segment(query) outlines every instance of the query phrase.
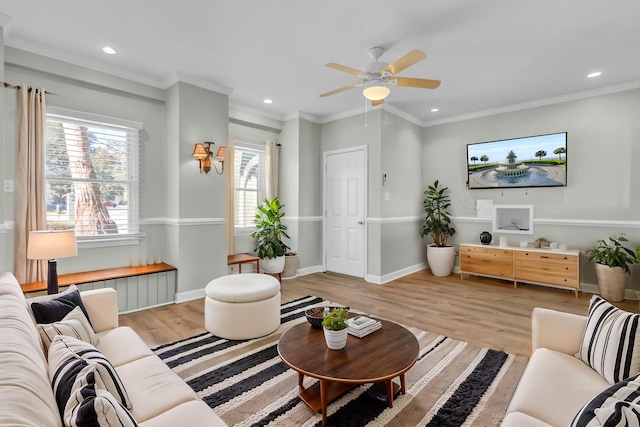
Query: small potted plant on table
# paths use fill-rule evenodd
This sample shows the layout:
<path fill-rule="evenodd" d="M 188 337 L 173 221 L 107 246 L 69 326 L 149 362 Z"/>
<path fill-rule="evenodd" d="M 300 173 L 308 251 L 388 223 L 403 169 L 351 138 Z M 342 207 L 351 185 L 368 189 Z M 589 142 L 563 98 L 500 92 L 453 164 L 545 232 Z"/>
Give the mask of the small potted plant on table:
<path fill-rule="evenodd" d="M 589 260 L 595 262 L 596 274 L 600 290 L 600 295 L 605 299 L 616 302 L 624 300 L 626 279 L 626 275 L 631 275 L 630 265 L 640 263 L 640 248 L 636 248 L 634 253 L 634 251 L 624 246 L 621 242 L 628 242 L 627 238 L 621 236 L 617 238 L 610 236 L 608 241 L 602 240 L 598 240 L 593 248 L 586 252 L 589 257 Z"/>
<path fill-rule="evenodd" d="M 346 345 L 348 330 L 347 331 L 348 325 L 346 321 L 348 310 L 344 308 L 336 308 L 331 310 L 323 320 L 322 324 L 324 331 L 325 338 L 328 348 L 332 350 L 342 350 Z"/>

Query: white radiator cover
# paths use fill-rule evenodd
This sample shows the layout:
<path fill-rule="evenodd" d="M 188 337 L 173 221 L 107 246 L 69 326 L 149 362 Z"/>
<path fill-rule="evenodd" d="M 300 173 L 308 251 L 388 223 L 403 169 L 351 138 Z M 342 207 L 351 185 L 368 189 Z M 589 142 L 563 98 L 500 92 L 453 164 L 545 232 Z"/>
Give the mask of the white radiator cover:
<path fill-rule="evenodd" d="M 78 289 L 82 291 L 108 287 L 115 289 L 118 295 L 118 309 L 120 313 L 126 313 L 153 307 L 170 304 L 175 302 L 176 285 L 176 270 L 172 271 L 148 274 L 123 278 L 87 283 L 78 285 Z"/>

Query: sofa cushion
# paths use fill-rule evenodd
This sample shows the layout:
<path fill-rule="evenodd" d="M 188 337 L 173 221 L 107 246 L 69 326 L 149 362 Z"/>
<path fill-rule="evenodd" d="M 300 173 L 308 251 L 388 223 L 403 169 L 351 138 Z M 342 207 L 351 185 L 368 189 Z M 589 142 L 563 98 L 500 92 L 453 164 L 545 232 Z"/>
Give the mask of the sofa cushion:
<path fill-rule="evenodd" d="M 49 349 L 49 375 L 58 406 L 62 415 L 67 402 L 70 397 L 80 386 L 92 381 L 96 383 L 99 387 L 108 391 L 116 397 L 118 401 L 130 409 L 131 404 L 123 384 L 115 369 L 111 364 L 95 347 L 90 344 L 71 337 L 59 335 L 55 337 Z"/>
<path fill-rule="evenodd" d="M 0 299 L 0 426 L 20 426 L 61 427 L 61 419 L 51 387 L 47 372 L 47 363 L 42 351 L 42 345 L 34 324 L 27 310 L 23 296 L 5 292 Z M 6 289 L 12 286 L 20 288 L 16 281 L 14 285 L 6 284 Z"/>
<path fill-rule="evenodd" d="M 640 315 L 624 311 L 615 307 L 599 296 L 595 296 L 591 299 L 587 322 L 580 349 L 576 356 L 582 360 L 603 376 L 611 385 L 640 372 L 640 340 L 638 336 L 640 320 Z"/>
<path fill-rule="evenodd" d="M 65 409 L 63 418 L 66 426 L 74 426 L 111 427 L 115 426 L 124 427 L 134 427 L 138 425 L 135 420 L 129 412 L 112 394 L 96 385 L 92 380 L 87 383 L 74 392 L 68 401 Z"/>
<path fill-rule="evenodd" d="M 617 383 L 608 388 L 593 398 L 581 409 L 572 422 L 571 427 L 594 427 L 635 426 L 640 425 L 640 385 L 639 374 Z"/>
<path fill-rule="evenodd" d="M 49 296 L 26 301 L 28 302 L 37 324 L 53 323 L 61 320 L 72 310 L 76 307 L 80 307 L 83 313 L 91 324 L 90 318 L 85 308 L 78 290 L 75 285 L 71 285 L 66 291 L 51 299 L 42 301 Z"/>
<path fill-rule="evenodd" d="M 116 367 L 117 372 L 127 386 L 127 391 L 133 406 L 131 412 L 135 419 L 140 423 L 167 411 L 180 404 L 197 399 L 196 393 L 176 374 L 170 370 L 166 364 L 157 357 L 153 355 Z"/>
<path fill-rule="evenodd" d="M 96 334 L 99 340 L 97 347 L 111 363 L 115 367 L 125 364 L 144 357 L 150 356 L 154 354 L 139 336 L 129 327 L 123 326 Z"/>
<path fill-rule="evenodd" d="M 159 415 L 144 422 L 140 423 L 140 427 L 155 427 L 178 426 L 185 424 L 184 420 L 189 420 L 187 427 L 226 427 L 226 425 L 213 411 L 208 405 L 201 400 L 193 400 L 179 405 L 166 411 Z"/>
<path fill-rule="evenodd" d="M 566 426 L 570 424 L 573 418 L 580 408 L 594 396 L 609 386 L 608 382 L 600 375 L 587 365 L 571 355 L 544 348 L 540 348 L 533 353 L 529 361 L 510 404 L 507 412 L 521 412 L 550 425 L 557 426 Z"/>
<path fill-rule="evenodd" d="M 98 339 L 87 319 L 79 307 L 75 307 L 61 320 L 56 322 L 41 324 L 37 325 L 42 341 L 46 349 L 48 349 L 55 336 L 60 335 L 70 336 L 93 345 L 98 344 Z"/>

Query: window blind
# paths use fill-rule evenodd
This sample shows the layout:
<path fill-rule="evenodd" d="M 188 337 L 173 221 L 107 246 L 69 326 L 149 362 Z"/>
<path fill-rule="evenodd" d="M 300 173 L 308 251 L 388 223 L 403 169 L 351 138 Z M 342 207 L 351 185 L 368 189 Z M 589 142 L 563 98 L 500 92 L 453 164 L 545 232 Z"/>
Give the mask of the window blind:
<path fill-rule="evenodd" d="M 257 212 L 257 207 L 262 204 L 264 198 L 263 193 L 265 178 L 264 180 L 265 149 L 264 145 L 260 145 L 241 142 L 236 142 L 234 149 L 234 175 L 235 197 L 235 229 L 254 228 L 254 219 Z"/>
<path fill-rule="evenodd" d="M 139 214 L 138 207 L 140 158 L 139 153 L 139 134 L 142 124 L 119 119 L 56 108 L 49 108 L 47 116 L 46 160 L 46 204 L 48 228 L 75 228 L 78 238 L 107 238 L 116 235 L 139 233 Z"/>

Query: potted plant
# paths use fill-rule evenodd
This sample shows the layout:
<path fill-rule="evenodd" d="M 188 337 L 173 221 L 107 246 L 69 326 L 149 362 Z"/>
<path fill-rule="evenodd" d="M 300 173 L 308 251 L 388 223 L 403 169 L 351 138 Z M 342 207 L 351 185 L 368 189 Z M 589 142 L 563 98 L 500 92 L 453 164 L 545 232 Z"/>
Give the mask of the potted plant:
<path fill-rule="evenodd" d="M 321 323 L 323 327 L 326 342 L 329 349 L 334 350 L 342 350 L 346 345 L 348 330 L 347 331 L 348 325 L 346 321 L 348 313 L 348 310 L 344 308 L 334 308 L 324 318 Z"/>
<path fill-rule="evenodd" d="M 272 200 L 265 199 L 263 205 L 258 207 L 258 212 L 255 217 L 255 231 L 250 235 L 256 239 L 256 246 L 254 250 L 261 259 L 260 266 L 262 271 L 269 273 L 280 273 L 284 270 L 285 253 L 289 248 L 282 240 L 283 237 L 290 238 L 286 231 L 287 227 L 282 223 L 282 219 L 285 214 L 281 209 L 285 206 L 280 203 L 277 196 Z"/>
<path fill-rule="evenodd" d="M 446 193 L 448 187 L 439 187 L 439 182 L 437 179 L 433 186 L 429 186 L 425 192 L 424 207 L 426 214 L 426 219 L 421 231 L 421 237 L 430 236 L 433 242 L 427 246 L 427 258 L 429 266 L 433 275 L 438 276 L 447 276 L 451 274 L 455 260 L 455 247 L 447 244 L 447 239 L 455 234 L 455 230 L 451 225 L 449 208 L 451 204 L 449 197 Z"/>
<path fill-rule="evenodd" d="M 605 299 L 616 302 L 624 300 L 625 291 L 626 275 L 631 275 L 630 265 L 640 262 L 640 248 L 636 248 L 634 253 L 634 251 L 624 246 L 621 242 L 628 242 L 627 238 L 621 236 L 617 238 L 610 236 L 608 241 L 602 240 L 598 240 L 593 248 L 586 252 L 589 257 L 589 260 L 595 262 L 596 275 L 600 289 L 600 295 Z"/>

